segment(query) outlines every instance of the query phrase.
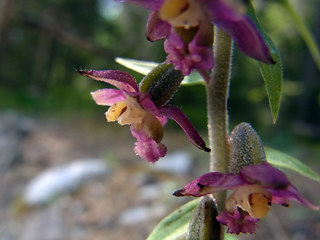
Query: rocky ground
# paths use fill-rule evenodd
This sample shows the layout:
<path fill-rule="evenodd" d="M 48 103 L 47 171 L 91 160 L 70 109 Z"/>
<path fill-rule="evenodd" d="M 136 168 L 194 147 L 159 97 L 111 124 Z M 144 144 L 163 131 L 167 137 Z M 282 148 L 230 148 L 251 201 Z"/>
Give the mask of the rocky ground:
<path fill-rule="evenodd" d="M 134 139 L 126 127 L 119 127 L 114 124 L 107 125 L 103 119 L 81 118 L 37 118 L 22 116 L 14 112 L 0 113 L 0 240 L 110 240 L 144 240 L 159 220 L 188 199 L 175 198 L 170 194 L 198 175 L 205 172 L 206 164 L 206 155 L 188 144 L 181 131 L 167 131 L 164 141 L 169 150 L 169 158 L 154 165 L 149 164 L 135 156 L 133 152 Z M 242 236 L 241 239 L 277 239 L 281 240 L 292 239 L 297 240 L 320 239 L 320 214 L 294 204 L 290 209 L 275 205 L 266 218 L 262 220 L 257 234 Z M 289 177 L 308 198 L 319 204 L 319 184 L 290 172 Z M 32 204 L 26 201 L 26 191 L 37 176 L 42 176 L 41 183 L 44 187 L 37 194 L 43 195 L 46 191 L 51 192 L 45 200 Z M 92 162 L 103 164 L 100 171 L 89 171 L 89 167 L 76 168 L 71 164 L 77 162 L 83 164 Z M 53 184 L 49 177 L 60 171 L 54 182 L 60 184 Z"/>

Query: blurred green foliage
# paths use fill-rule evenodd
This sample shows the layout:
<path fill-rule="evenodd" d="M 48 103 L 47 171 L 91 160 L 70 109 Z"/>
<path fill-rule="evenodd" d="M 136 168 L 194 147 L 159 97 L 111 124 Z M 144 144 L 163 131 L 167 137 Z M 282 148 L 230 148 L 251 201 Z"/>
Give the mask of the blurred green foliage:
<path fill-rule="evenodd" d="M 109 12 L 104 14 L 103 9 L 109 6 L 104 6 L 101 1 L 84 0 L 56 1 L 14 1 L 4 0 L 1 11 L 9 13 L 0 18 L 0 82 L 1 86 L 0 95 L 2 100 L 0 104 L 1 109 L 14 108 L 33 112 L 71 110 L 91 110 L 93 105 L 89 92 L 104 85 L 90 81 L 76 74 L 75 70 L 84 68 L 107 69 L 118 69 L 119 65 L 114 62 L 114 56 L 128 56 L 140 58 L 149 58 L 151 52 L 156 54 L 152 58 L 158 61 L 163 60 L 165 56 L 160 44 L 154 45 L 144 40 L 144 29 L 147 16 L 147 12 L 136 7 L 124 6 L 119 15 L 109 16 L 115 9 L 105 9 Z"/>
<path fill-rule="evenodd" d="M 36 114 L 66 112 L 78 112 L 95 113 L 100 110 L 91 99 L 89 92 L 103 87 L 106 85 L 78 76 L 75 69 L 111 69 L 128 70 L 113 61 L 116 56 L 150 61 L 161 62 L 165 60 L 162 42 L 152 43 L 146 41 L 144 34 L 148 11 L 133 5 L 123 4 L 113 5 L 110 0 L 50 0 L 46 1 L 34 0 L 19 1 L 15 0 L 4 0 L 0 7 L 0 24 L 0 109 L 13 109 Z M 320 94 L 319 73 L 303 40 L 299 35 L 289 16 L 277 1 L 261 1 L 254 2 L 262 23 L 280 51 L 283 60 L 284 72 L 283 94 L 279 117 L 276 126 L 272 126 L 272 117 L 269 110 L 267 97 L 264 87 L 264 83 L 260 75 L 257 62 L 245 56 L 235 48 L 233 70 L 231 82 L 229 105 L 231 127 L 240 122 L 250 122 L 262 135 L 269 136 L 278 132 L 293 131 L 304 137 L 320 139 Z M 206 106 L 205 91 L 202 86 L 181 87 L 171 102 L 184 110 L 197 127 L 206 129 Z M 320 2 L 316 0 L 307 0 L 308 4 L 302 0 L 293 1 L 295 7 L 306 21 L 317 41 L 320 39 L 320 16 Z M 143 77 L 130 70 L 129 72 L 139 80 Z M 280 141 L 285 143 L 288 138 Z"/>

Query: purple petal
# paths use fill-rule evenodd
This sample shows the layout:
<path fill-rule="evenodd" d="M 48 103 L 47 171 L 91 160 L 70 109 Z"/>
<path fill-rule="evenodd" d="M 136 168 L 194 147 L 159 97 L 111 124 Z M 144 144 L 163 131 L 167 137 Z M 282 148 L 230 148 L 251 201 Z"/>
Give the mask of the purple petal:
<path fill-rule="evenodd" d="M 137 155 L 138 155 L 142 158 L 145 159 L 150 162 L 155 163 L 160 157 L 164 157 L 167 151 L 167 149 L 165 145 L 161 143 L 157 143 L 156 141 L 152 139 L 147 137 L 145 133 L 142 131 L 137 131 L 132 125 L 130 128 L 132 134 L 136 139 L 137 137 L 137 142 L 135 143 L 135 147 L 134 149 Z"/>
<path fill-rule="evenodd" d="M 154 41 L 167 38 L 168 34 L 169 36 L 171 26 L 170 24 L 160 19 L 158 15 L 158 11 L 155 11 L 150 14 L 147 22 L 146 31 L 146 36 L 148 40 L 153 41 Z"/>
<path fill-rule="evenodd" d="M 139 94 L 139 103 L 142 108 L 146 110 L 152 114 L 158 119 L 162 126 L 165 126 L 167 122 L 167 118 L 160 113 L 158 109 L 155 105 L 150 98 L 150 96 L 146 94 Z"/>
<path fill-rule="evenodd" d="M 170 34 L 168 38 L 164 43 L 164 47 L 167 54 L 167 62 L 169 63 L 173 63 L 176 67 L 177 70 L 181 70 L 185 76 L 190 74 L 192 70 L 192 60 L 191 62 L 187 60 L 185 54 L 187 51 L 187 44 L 181 39 L 177 33 L 173 30 Z"/>
<path fill-rule="evenodd" d="M 164 126 L 165 126 L 167 122 L 167 118 L 163 116 L 161 117 L 156 116 L 159 121 L 163 127 Z"/>
<path fill-rule="evenodd" d="M 135 80 L 132 76 L 125 72 L 114 70 L 80 70 L 76 71 L 80 74 L 98 81 L 102 81 L 110 84 L 114 86 L 123 91 L 130 92 L 139 92 L 139 89 L 137 84 Z"/>
<path fill-rule="evenodd" d="M 192 41 L 189 43 L 189 47 L 190 56 L 191 54 L 193 59 L 194 59 L 198 58 L 202 60 L 198 61 L 194 61 L 194 67 L 197 69 L 207 71 L 213 68 L 214 66 L 214 60 L 212 51 L 213 37 L 213 27 L 211 23 L 209 22 L 201 22 L 198 30 Z"/>
<path fill-rule="evenodd" d="M 315 210 L 319 210 L 319 206 L 313 204 L 303 197 L 293 185 L 289 185 L 286 190 L 268 190 L 271 192 L 272 196 L 272 203 L 279 204 L 286 206 L 288 205 L 290 199 L 291 200 L 298 202 L 303 205 L 311 209 Z"/>
<path fill-rule="evenodd" d="M 193 126 L 189 120 L 181 110 L 175 107 L 171 106 L 165 106 L 163 107 L 159 107 L 158 109 L 160 113 L 161 114 L 166 117 L 175 121 L 182 128 L 190 142 L 200 149 L 205 151 L 210 153 L 210 149 L 206 147 L 206 145 L 204 141 L 201 137 L 199 133 L 197 131 Z"/>
<path fill-rule="evenodd" d="M 138 155 L 142 158 L 148 160 L 146 161 L 154 163 L 159 160 L 160 157 L 164 157 L 166 155 L 167 149 L 165 145 L 164 144 L 155 142 L 153 139 L 149 139 L 148 141 L 138 141 L 135 143 L 135 147 L 134 149 L 137 155 Z"/>
<path fill-rule="evenodd" d="M 208 71 L 212 69 L 214 66 L 214 60 L 212 50 L 212 48 L 207 46 L 202 46 L 197 44 L 196 41 L 192 41 L 189 45 L 189 49 L 191 58 L 193 61 L 193 68 L 200 70 Z M 199 58 L 199 62 L 198 60 Z"/>
<path fill-rule="evenodd" d="M 150 98 L 151 97 L 147 94 L 140 94 L 139 97 L 139 103 L 143 109 L 147 110 L 149 112 L 158 117 L 162 117 L 162 113 L 161 115 L 158 109 L 155 105 Z"/>
<path fill-rule="evenodd" d="M 239 175 L 249 183 L 252 184 L 258 183 L 259 184 L 264 188 L 273 189 L 277 190 L 278 189 L 284 189 L 291 184 L 290 182 L 283 172 L 272 166 L 268 163 L 264 162 L 260 164 L 250 165 L 245 167 L 240 170 Z"/>
<path fill-rule="evenodd" d="M 225 174 L 218 172 L 211 172 L 206 174 L 205 174 L 194 180 L 183 188 L 175 192 L 174 195 L 178 197 L 183 196 L 193 196 L 198 197 L 206 195 L 210 193 L 231 189 L 234 189 L 241 186 L 245 184 L 241 177 L 234 175 L 230 173 Z"/>
<path fill-rule="evenodd" d="M 211 24 L 202 23 L 190 43 L 184 42 L 174 29 L 173 27 L 167 40 L 165 41 L 164 46 L 165 50 L 168 55 L 167 58 L 167 62 L 175 64 L 177 70 L 181 70 L 184 75 L 189 75 L 193 69 L 197 69 L 207 71 L 213 68 L 214 64 L 212 49 L 213 33 Z"/>
<path fill-rule="evenodd" d="M 126 2 L 138 5 L 147 9 L 152 10 L 159 10 L 162 5 L 164 1 L 165 0 L 117 0 L 115 1 L 122 2 Z"/>
<path fill-rule="evenodd" d="M 126 99 L 126 97 L 121 90 L 113 89 L 102 89 L 92 92 L 91 93 L 92 96 L 97 105 L 109 106 L 117 102 L 122 101 Z"/>
<path fill-rule="evenodd" d="M 240 50 L 247 55 L 253 58 L 268 64 L 275 63 L 271 56 L 269 49 L 265 43 L 260 33 L 254 24 L 249 17 L 243 14 L 239 13 L 222 0 L 213 0 L 207 2 L 207 8 L 211 16 L 213 23 L 222 29 L 230 35 Z"/>
<path fill-rule="evenodd" d="M 230 233 L 238 234 L 243 233 L 254 233 L 256 229 L 257 225 L 256 223 L 260 220 L 256 218 L 252 218 L 249 214 L 245 213 L 241 214 L 237 209 L 233 214 L 229 213 L 230 212 L 224 211 L 218 215 L 217 220 L 221 223 L 227 226 L 228 226 L 228 228 L 227 232 Z"/>

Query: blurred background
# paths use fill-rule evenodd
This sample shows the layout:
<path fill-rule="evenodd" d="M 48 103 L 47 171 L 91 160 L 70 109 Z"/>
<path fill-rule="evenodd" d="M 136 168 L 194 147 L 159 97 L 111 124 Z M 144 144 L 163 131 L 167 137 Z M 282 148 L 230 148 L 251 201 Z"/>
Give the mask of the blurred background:
<path fill-rule="evenodd" d="M 0 232 L 0 240 L 106 239 L 111 240 L 134 239 L 145 239 L 159 220 L 188 199 L 176 199 L 170 194 L 207 170 L 208 166 L 208 156 L 193 147 L 175 123 L 169 122 L 165 129 L 164 143 L 168 146 L 168 157 L 153 165 L 147 163 L 135 156 L 133 149 L 134 139 L 127 128 L 112 123 L 107 124 L 104 115 L 106 108 L 95 105 L 90 95 L 92 91 L 106 86 L 76 74 L 76 69 L 113 69 L 129 71 L 139 81 L 143 76 L 121 66 L 113 61 L 116 56 L 158 62 L 163 62 L 165 58 L 162 42 L 151 43 L 146 40 L 144 34 L 148 11 L 133 5 L 117 3 L 111 0 L 46 0 L 0 0 Z M 288 12 L 276 1 L 256 1 L 255 5 L 262 23 L 281 53 L 284 67 L 283 96 L 277 124 L 273 125 L 263 81 L 260 75 L 257 62 L 245 56 L 235 48 L 229 101 L 230 129 L 240 122 L 249 122 L 256 129 L 266 146 L 272 147 L 297 157 L 320 174 L 320 74 L 305 43 L 299 34 Z M 320 239 L 320 215 L 293 203 L 292 208 L 274 207 L 266 219 L 262 220 L 256 235 L 241 237 L 245 239 L 292 239 L 296 240 Z M 206 138 L 206 103 L 204 86 L 180 87 L 171 103 L 181 108 Z M 316 0 L 291 0 L 292 4 L 306 22 L 319 46 L 320 38 L 320 2 Z M 319 184 L 290 171 L 285 171 L 292 181 L 307 198 L 319 205 Z"/>

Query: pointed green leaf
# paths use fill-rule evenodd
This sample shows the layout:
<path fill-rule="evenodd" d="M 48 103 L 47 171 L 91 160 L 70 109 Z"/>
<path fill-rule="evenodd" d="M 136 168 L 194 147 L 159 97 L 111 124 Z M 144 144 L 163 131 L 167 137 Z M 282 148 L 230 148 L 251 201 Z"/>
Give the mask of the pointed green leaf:
<path fill-rule="evenodd" d="M 162 220 L 160 222 L 155 228 L 146 240 L 173 240 L 184 239 L 187 232 L 191 216 L 194 210 L 199 204 L 200 198 L 191 201 L 185 204 L 173 212 Z"/>
<path fill-rule="evenodd" d="M 160 63 L 145 61 L 117 57 L 115 60 L 118 63 L 143 75 L 147 75 L 152 69 L 156 67 Z M 198 72 L 192 72 L 189 76 L 185 76 L 184 79 L 181 84 L 183 85 L 187 85 L 202 84 L 205 82 Z"/>
<path fill-rule="evenodd" d="M 265 151 L 267 159 L 268 162 L 273 165 L 277 167 L 281 167 L 289 169 L 297 172 L 298 173 L 315 181 L 320 182 L 320 176 L 306 165 L 297 159 L 284 153 L 274 149 L 265 147 Z"/>
<path fill-rule="evenodd" d="M 283 77 L 282 67 L 282 63 L 280 55 L 272 41 L 268 36 L 261 25 L 256 15 L 255 10 L 251 2 L 252 1 L 248 1 L 247 10 L 248 15 L 255 24 L 259 30 L 262 35 L 264 40 L 267 45 L 276 64 L 266 64 L 259 62 L 259 66 L 261 74 L 264 80 L 267 93 L 269 101 L 269 104 L 273 119 L 273 123 L 275 123 L 279 112 L 280 107 L 281 93 L 281 85 Z"/>
<path fill-rule="evenodd" d="M 121 65 L 122 65 L 143 75 L 147 75 L 152 69 L 156 67 L 159 63 L 146 61 L 137 60 L 133 59 L 123 58 L 118 57 L 114 59 L 116 60 L 115 61 Z"/>
<path fill-rule="evenodd" d="M 204 84 L 204 81 L 200 74 L 196 71 L 192 72 L 189 76 L 185 76 L 184 79 L 181 84 L 184 85 L 189 85 Z"/>

